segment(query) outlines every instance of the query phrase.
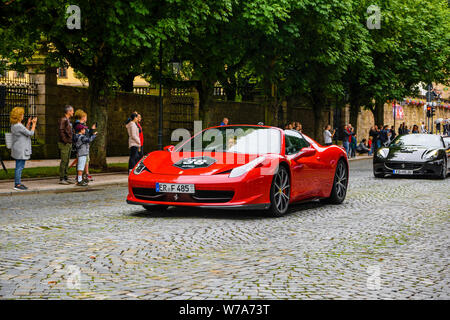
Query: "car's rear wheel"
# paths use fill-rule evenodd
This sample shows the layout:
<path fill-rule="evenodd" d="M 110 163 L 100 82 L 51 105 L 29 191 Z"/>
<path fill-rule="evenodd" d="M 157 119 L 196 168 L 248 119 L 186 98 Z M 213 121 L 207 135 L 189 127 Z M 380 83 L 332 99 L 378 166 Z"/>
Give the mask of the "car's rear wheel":
<path fill-rule="evenodd" d="M 280 166 L 274 176 L 272 182 L 270 194 L 271 205 L 270 210 L 271 214 L 276 217 L 280 217 L 286 213 L 288 209 L 290 200 L 290 189 L 291 191 L 289 172 L 284 166 Z"/>
<path fill-rule="evenodd" d="M 348 171 L 346 165 L 342 159 L 337 163 L 334 179 L 331 193 L 329 198 L 323 199 L 322 198 L 322 202 L 333 204 L 340 204 L 345 200 L 348 184 Z"/>
<path fill-rule="evenodd" d="M 165 205 L 143 205 L 144 209 L 148 210 L 146 211 L 155 212 L 162 211 L 166 210 L 169 206 Z"/>

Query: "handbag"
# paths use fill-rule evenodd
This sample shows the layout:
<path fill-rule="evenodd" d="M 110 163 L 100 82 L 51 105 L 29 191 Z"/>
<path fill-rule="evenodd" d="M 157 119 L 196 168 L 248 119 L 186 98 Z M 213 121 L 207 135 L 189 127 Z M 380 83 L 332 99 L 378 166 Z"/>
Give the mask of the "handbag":
<path fill-rule="evenodd" d="M 9 149 L 13 148 L 12 147 L 12 133 L 5 133 L 5 137 L 6 147 Z"/>

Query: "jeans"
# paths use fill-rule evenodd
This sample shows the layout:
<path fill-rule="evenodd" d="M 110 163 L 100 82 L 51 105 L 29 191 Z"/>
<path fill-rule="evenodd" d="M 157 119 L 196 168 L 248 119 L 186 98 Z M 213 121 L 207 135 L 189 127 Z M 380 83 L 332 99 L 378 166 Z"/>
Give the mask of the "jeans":
<path fill-rule="evenodd" d="M 15 171 L 15 176 L 14 174 L 15 180 L 15 186 L 20 185 L 21 183 L 21 177 L 23 169 L 24 169 L 26 160 L 16 160 Z"/>
<path fill-rule="evenodd" d="M 68 173 L 68 168 L 72 146 L 72 144 L 66 144 L 59 142 L 58 143 L 58 147 L 60 151 L 61 158 L 60 167 L 60 180 L 62 180 L 67 179 Z"/>
<path fill-rule="evenodd" d="M 350 149 L 349 144 L 349 142 L 344 140 L 343 142 L 343 146 L 348 156 L 349 156 Z"/>

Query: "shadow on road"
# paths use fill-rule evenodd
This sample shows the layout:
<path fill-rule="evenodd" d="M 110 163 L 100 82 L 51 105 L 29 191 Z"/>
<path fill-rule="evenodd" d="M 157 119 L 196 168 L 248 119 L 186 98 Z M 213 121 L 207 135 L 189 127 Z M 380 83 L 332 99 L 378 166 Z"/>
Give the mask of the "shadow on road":
<path fill-rule="evenodd" d="M 188 207 L 170 207 L 166 210 L 156 209 L 153 211 L 149 211 L 142 208 L 132 213 L 127 215 L 134 217 L 147 218 L 185 218 L 190 219 L 199 218 L 222 219 L 244 220 L 265 219 L 280 219 L 288 217 L 293 213 L 300 213 L 303 211 L 311 209 L 316 209 L 327 205 L 317 201 L 309 201 L 303 203 L 291 204 L 286 214 L 282 217 L 277 218 L 271 216 L 269 210 L 237 210 L 215 209 L 194 208 Z"/>

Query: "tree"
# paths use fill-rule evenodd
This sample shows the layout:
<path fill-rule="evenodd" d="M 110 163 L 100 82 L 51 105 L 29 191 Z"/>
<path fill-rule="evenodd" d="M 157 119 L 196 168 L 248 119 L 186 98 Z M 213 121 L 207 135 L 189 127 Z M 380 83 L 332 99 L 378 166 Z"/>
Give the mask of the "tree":
<path fill-rule="evenodd" d="M 107 107 L 113 84 L 124 80 L 135 67 L 139 70 L 143 57 L 158 53 L 160 40 L 173 39 L 186 39 L 192 27 L 199 21 L 205 20 L 210 15 L 220 19 L 227 9 L 229 1 L 210 0 L 206 2 L 199 0 L 186 2 L 181 0 L 163 1 L 155 1 L 135 0 L 131 1 L 79 0 L 77 4 L 81 10 L 81 29 L 67 29 L 67 19 L 69 15 L 65 12 L 71 1 L 55 0 L 44 0 L 40 1 L 3 1 L 3 8 L 5 13 L 2 17 L 5 23 L 1 33 L 7 36 L 8 42 L 0 47 L 0 54 L 10 60 L 19 62 L 24 57 L 30 58 L 38 42 L 48 51 L 47 64 L 67 62 L 89 79 L 89 104 L 93 120 L 98 122 L 98 136 L 94 145 L 91 160 L 93 166 L 106 167 Z"/>

